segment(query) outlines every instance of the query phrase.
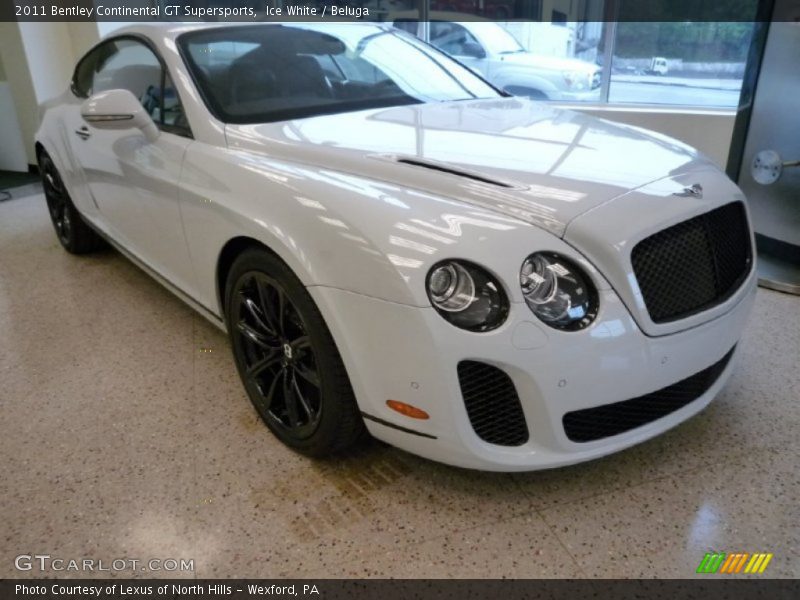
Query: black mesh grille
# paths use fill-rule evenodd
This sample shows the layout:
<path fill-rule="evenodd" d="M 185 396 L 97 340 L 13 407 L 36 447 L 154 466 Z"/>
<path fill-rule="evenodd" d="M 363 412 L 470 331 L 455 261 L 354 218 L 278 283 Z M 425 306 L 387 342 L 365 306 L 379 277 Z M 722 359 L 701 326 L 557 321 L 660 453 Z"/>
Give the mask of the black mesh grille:
<path fill-rule="evenodd" d="M 477 435 L 486 442 L 506 446 L 519 446 L 528 441 L 529 435 L 521 405 L 514 384 L 506 373 L 495 367 L 481 362 L 471 361 L 463 361 L 458 364 L 458 374 L 463 397 L 470 421 Z"/>
<path fill-rule="evenodd" d="M 638 243 L 633 250 L 631 257 L 633 268 L 652 322 L 659 323 L 676 320 L 712 307 L 730 297 L 749 272 L 752 261 L 750 235 L 743 203 L 734 202 L 661 231 Z"/>
<path fill-rule="evenodd" d="M 687 405 L 705 393 L 720 376 L 735 350 L 731 349 L 721 360 L 709 367 L 677 383 L 652 393 L 637 398 L 568 413 L 563 416 L 563 424 L 567 437 L 574 442 L 588 442 L 619 434 L 641 426 L 663 417 Z"/>

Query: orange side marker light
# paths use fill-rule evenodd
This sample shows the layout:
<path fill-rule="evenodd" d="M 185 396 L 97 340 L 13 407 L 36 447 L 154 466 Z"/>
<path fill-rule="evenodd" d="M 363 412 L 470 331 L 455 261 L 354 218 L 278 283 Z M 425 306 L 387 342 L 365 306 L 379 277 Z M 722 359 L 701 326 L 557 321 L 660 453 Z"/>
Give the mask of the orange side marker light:
<path fill-rule="evenodd" d="M 411 418 L 425 420 L 429 419 L 428 413 L 423 410 L 408 404 L 394 400 L 387 400 L 386 403 L 389 408 L 403 415 Z"/>

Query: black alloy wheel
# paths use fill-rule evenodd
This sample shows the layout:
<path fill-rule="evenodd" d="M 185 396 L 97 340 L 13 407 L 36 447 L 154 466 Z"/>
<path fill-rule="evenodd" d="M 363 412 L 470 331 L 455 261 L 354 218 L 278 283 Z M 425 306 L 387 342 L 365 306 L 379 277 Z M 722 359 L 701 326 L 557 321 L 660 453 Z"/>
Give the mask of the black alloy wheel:
<path fill-rule="evenodd" d="M 104 241 L 86 222 L 81 216 L 71 199 L 66 187 L 52 159 L 44 150 L 39 153 L 39 166 L 46 202 L 53 226 L 59 241 L 66 250 L 74 254 L 82 254 L 94 251 L 104 246 Z"/>
<path fill-rule="evenodd" d="M 262 413 L 274 427 L 284 429 L 294 437 L 304 439 L 313 434 L 321 415 L 321 385 L 316 360 L 305 324 L 281 285 L 263 273 L 251 272 L 239 284 L 232 309 L 236 329 L 233 333 L 245 368 L 246 385 L 256 390 Z"/>
<path fill-rule="evenodd" d="M 304 286 L 284 263 L 267 251 L 255 247 L 240 255 L 231 268 L 226 289 L 226 319 L 237 367 L 248 395 L 262 419 L 272 432 L 287 445 L 312 456 L 328 455 L 351 445 L 361 434 L 364 428 L 346 372 L 337 349 L 320 313 Z"/>
<path fill-rule="evenodd" d="M 48 155 L 43 155 L 40 166 L 43 187 L 47 204 L 53 225 L 57 236 L 62 245 L 67 246 L 71 238 L 72 224 L 68 208 L 68 196 L 62 180 L 52 160 Z"/>

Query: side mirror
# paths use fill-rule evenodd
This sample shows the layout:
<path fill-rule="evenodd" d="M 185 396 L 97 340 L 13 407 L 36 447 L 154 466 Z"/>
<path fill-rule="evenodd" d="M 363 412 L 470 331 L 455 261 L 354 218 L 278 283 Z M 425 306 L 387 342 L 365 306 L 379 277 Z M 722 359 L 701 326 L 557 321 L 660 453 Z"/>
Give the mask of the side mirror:
<path fill-rule="evenodd" d="M 462 47 L 463 55 L 468 57 L 480 59 L 485 58 L 486 54 L 484 50 L 478 43 L 474 42 L 466 42 Z"/>
<path fill-rule="evenodd" d="M 150 116 L 139 101 L 129 90 L 115 89 L 98 93 L 85 100 L 81 106 L 81 114 L 84 120 L 94 127 L 101 129 L 111 129 L 115 130 L 137 128 L 141 130 L 148 142 L 153 142 L 158 138 L 159 132 L 158 128 Z"/>

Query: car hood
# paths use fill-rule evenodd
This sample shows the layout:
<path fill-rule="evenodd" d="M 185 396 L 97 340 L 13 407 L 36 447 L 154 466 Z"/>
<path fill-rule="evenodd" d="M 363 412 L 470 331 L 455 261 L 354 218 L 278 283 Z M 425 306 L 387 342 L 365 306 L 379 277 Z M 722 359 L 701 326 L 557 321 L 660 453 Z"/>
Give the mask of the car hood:
<path fill-rule="evenodd" d="M 567 225 L 576 217 L 620 195 L 662 178 L 709 165 L 709 161 L 691 148 L 675 140 L 631 126 L 623 125 L 517 98 L 423 104 L 362 111 L 263 124 L 226 126 L 226 136 L 230 150 L 266 155 L 271 160 L 285 160 L 387 182 L 475 205 L 540 226 L 562 237 Z"/>
<path fill-rule="evenodd" d="M 582 72 L 589 74 L 600 70 L 600 67 L 591 63 L 577 59 L 541 55 L 537 55 L 529 52 L 517 52 L 499 56 L 503 63 L 511 65 L 518 65 L 530 68 L 532 67 L 541 69 Z"/>

